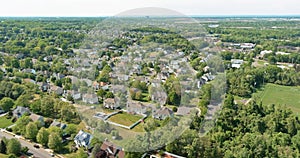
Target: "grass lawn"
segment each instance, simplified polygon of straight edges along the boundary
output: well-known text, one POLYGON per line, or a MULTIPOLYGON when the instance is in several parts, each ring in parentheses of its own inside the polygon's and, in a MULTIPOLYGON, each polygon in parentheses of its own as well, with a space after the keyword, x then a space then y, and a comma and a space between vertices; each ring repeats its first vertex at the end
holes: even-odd
POLYGON ((0 117, 0 128, 5 128, 13 124, 14 123, 10 120, 12 119, 7 119, 6 116, 2 116, 4 117, 0 117))
POLYGON ((252 96, 258 100, 262 100, 262 103, 265 105, 273 104, 278 105, 278 104, 282 105, 286 105, 287 107, 291 108, 291 110, 297 114, 299 114, 300 112, 300 87, 296 87, 284 86, 272 84, 267 84, 263 89, 254 94, 252 96))
POLYGON ((8 155, 2 154, 0 152, 0 158, 8 158, 8 155))
POLYGON ((142 116, 138 115, 134 115, 123 112, 124 113, 120 113, 113 116, 108 119, 110 121, 120 124, 127 126, 129 126, 138 121, 138 120, 142 118, 142 116))
POLYGON ((245 98, 238 96, 234 96, 234 100, 235 100, 237 104, 241 104, 244 105, 247 101, 249 98, 245 98))

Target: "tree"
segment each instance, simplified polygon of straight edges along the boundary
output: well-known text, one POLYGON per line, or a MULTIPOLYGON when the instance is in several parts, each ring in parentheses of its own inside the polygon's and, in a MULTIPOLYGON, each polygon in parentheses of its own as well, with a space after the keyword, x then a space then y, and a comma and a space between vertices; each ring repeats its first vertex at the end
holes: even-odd
POLYGON ((26 146, 24 147, 22 147, 21 150, 22 153, 27 154, 27 153, 29 150, 30 149, 26 146))
POLYGON ((14 68, 19 68, 20 66, 19 60, 15 59, 14 58, 11 62, 11 66, 14 68))
POLYGON ((46 97, 42 98, 40 106, 40 113, 44 114, 42 115, 48 117, 50 116, 53 116, 54 115, 53 111, 54 113, 54 103, 55 103, 54 99, 48 96, 49 97, 46 97))
POLYGON ((273 65, 276 64, 277 60, 276 57, 272 56, 269 56, 268 58, 268 62, 273 65))
POLYGON ((168 94, 169 101, 169 105, 170 104, 179 106, 180 104, 180 100, 181 102, 180 97, 175 91, 172 91, 172 92, 168 94))
POLYGON ((36 137, 37 142, 43 145, 44 146, 46 146, 48 144, 49 134, 49 132, 45 129, 47 128, 42 127, 38 132, 37 136, 36 137))
POLYGON ((8 111, 14 106, 14 102, 11 98, 5 97, 3 99, 2 98, 0 102, 0 106, 4 111, 8 111))
POLYGON ((231 108, 231 110, 234 105, 234 99, 233 95, 229 94, 226 96, 226 98, 224 102, 224 106, 228 108, 231 108))
POLYGON ((81 148, 77 151, 75 158, 88 158, 88 154, 81 148))
POLYGON ((107 98, 114 98, 114 94, 112 92, 108 92, 105 96, 107 98))
POLYGON ((38 129, 37 125, 33 122, 30 122, 30 123, 26 125, 26 132, 25 136, 30 139, 33 140, 37 139, 36 138, 37 133, 38 135, 38 129))
POLYGON ((33 99, 32 95, 28 93, 26 94, 24 94, 18 97, 19 98, 15 101, 15 105, 26 107, 30 105, 31 98, 32 99, 33 99))
POLYGON ((101 88, 97 91, 97 95, 103 99, 103 98, 106 94, 106 91, 101 88))
POLYGON ((49 135, 48 146, 49 148, 54 150, 55 152, 59 152, 62 148, 62 139, 59 133, 55 132, 56 133, 52 133, 49 135))
POLYGON ((19 141, 17 139, 13 138, 9 140, 7 146, 7 152, 8 154, 12 154, 16 155, 20 154, 21 150, 21 145, 19 141))
POLYGON ((65 133, 72 136, 72 135, 76 135, 74 134, 78 133, 78 130, 76 125, 74 124, 68 124, 68 125, 64 130, 65 133))
POLYGON ((4 141, 4 140, 1 139, 0 144, 0 153, 5 154, 6 154, 6 149, 7 151, 6 146, 6 145, 4 141))
POLYGON ((296 135, 292 138, 292 144, 294 148, 298 149, 299 152, 300 150, 300 131, 298 131, 296 135))
POLYGON ((26 133, 26 126, 31 120, 29 116, 24 115, 18 119, 15 126, 13 127, 13 131, 17 133, 19 133, 23 135, 27 134, 26 133))

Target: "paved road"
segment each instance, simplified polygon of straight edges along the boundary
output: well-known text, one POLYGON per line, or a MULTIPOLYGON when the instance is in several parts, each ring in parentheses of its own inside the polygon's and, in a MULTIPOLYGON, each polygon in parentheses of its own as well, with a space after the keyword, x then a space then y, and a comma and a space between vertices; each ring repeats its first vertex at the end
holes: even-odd
MULTIPOLYGON (((18 139, 20 142, 22 146, 27 146, 29 149, 28 153, 30 153, 34 155, 35 157, 42 158, 51 158, 51 156, 49 152, 42 148, 36 149, 38 148, 33 147, 33 144, 22 139, 18 139)), ((15 138, 15 137, 9 134, 2 131, 0 131, 0 138, 5 137, 9 139, 14 138, 15 138)))

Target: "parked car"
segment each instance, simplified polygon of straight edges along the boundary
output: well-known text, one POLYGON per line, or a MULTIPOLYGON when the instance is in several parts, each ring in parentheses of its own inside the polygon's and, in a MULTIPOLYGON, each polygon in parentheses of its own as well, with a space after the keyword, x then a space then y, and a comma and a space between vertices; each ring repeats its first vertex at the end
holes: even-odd
POLYGON ((40 148, 41 147, 37 144, 32 145, 36 148, 40 148))

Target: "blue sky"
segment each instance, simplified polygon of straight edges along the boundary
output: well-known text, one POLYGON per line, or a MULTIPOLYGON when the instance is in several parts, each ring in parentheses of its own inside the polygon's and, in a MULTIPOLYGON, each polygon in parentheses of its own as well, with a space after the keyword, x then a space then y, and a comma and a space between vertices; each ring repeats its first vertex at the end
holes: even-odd
POLYGON ((0 16, 112 16, 124 11, 136 8, 147 7, 158 7, 170 9, 188 15, 300 15, 300 0, 225 0, 1 0, 0 16))

